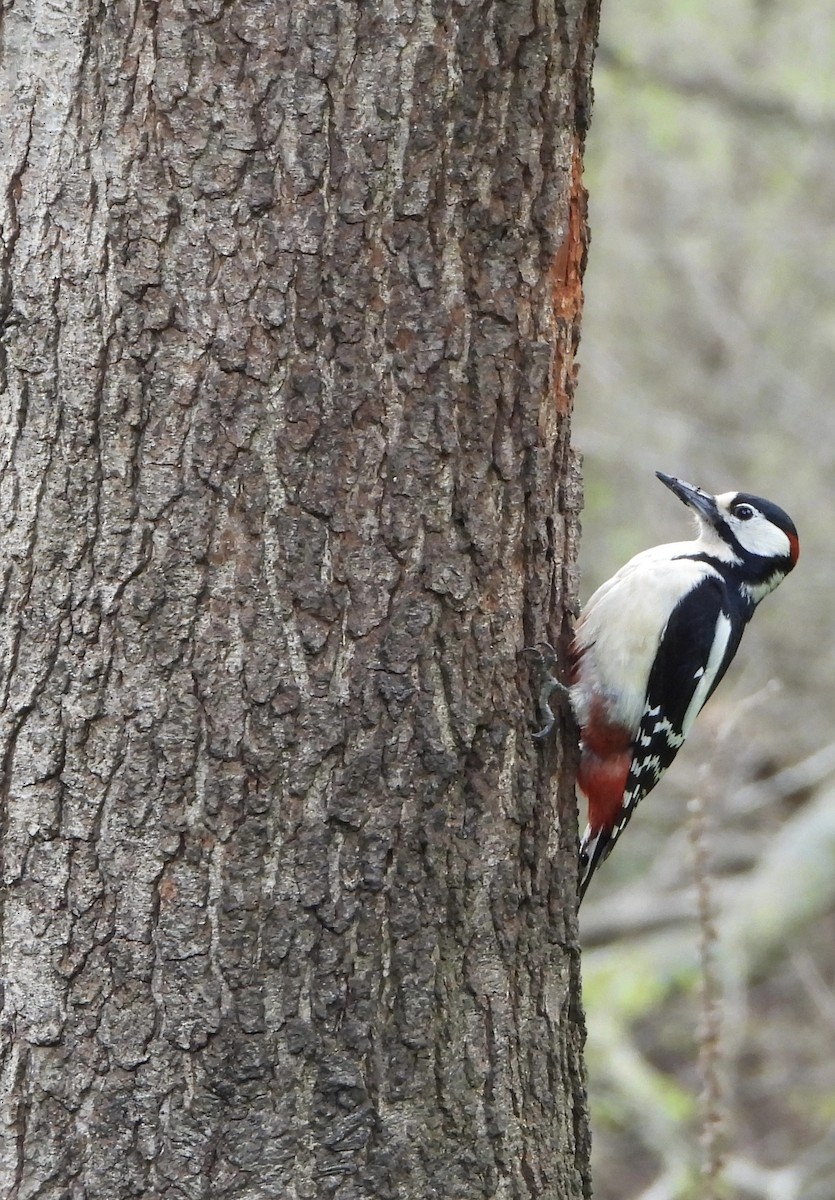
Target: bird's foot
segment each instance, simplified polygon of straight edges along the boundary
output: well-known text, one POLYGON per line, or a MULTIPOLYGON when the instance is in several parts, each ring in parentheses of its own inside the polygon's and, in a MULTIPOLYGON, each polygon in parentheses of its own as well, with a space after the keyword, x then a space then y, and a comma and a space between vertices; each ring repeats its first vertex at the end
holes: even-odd
POLYGON ((553 671, 557 664, 556 652, 550 643, 543 641, 533 646, 524 647, 524 652, 531 654, 538 660, 541 681, 538 699, 539 712, 545 721, 544 727, 532 734, 533 738, 539 740, 544 739, 554 728, 556 717, 549 701, 555 692, 562 698, 568 699, 570 695, 569 688, 558 680, 553 671))

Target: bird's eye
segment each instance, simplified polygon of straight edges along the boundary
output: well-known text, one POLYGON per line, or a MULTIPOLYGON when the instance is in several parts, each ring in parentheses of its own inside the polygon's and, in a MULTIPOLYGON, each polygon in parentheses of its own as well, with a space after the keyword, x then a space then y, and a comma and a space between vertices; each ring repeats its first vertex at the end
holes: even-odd
POLYGON ((732 511, 735 517, 743 521, 750 520, 755 514, 755 510, 750 506, 746 504, 742 504, 735 507, 732 511))

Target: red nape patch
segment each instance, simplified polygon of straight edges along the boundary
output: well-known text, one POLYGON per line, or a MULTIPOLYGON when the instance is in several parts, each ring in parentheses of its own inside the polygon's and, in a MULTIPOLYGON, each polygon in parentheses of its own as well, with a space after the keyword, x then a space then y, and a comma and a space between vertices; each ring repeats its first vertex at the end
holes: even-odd
POLYGON ((577 782, 579 788, 588 800, 588 821, 592 832, 612 828, 622 808, 624 791, 632 759, 631 750, 602 758, 584 747, 578 769, 577 782))
POLYGON ((793 568, 796 564, 799 557, 799 540, 797 535, 787 531, 786 535, 789 541, 790 547, 790 557, 793 568))

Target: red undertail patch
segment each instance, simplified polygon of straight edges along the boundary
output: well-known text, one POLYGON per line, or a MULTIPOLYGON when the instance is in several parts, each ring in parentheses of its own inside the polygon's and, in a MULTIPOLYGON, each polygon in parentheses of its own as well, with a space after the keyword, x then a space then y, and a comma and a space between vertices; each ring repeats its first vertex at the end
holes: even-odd
POLYGON ((603 758, 583 750, 577 777, 578 786, 588 801, 588 821, 593 833, 603 829, 610 829, 616 822, 622 808, 624 792, 632 758, 630 751, 603 758))
POLYGON ((612 828, 621 812, 624 792, 632 760, 632 733, 623 726, 606 719, 604 704, 595 698, 588 722, 581 731, 582 750, 577 779, 578 786, 587 799, 589 807, 588 819, 592 832, 612 828))

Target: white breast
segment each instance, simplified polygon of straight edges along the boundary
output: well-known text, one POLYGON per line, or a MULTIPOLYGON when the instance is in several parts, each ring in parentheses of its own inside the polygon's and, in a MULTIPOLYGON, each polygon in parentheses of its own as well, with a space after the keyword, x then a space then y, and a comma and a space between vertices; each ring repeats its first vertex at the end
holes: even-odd
POLYGON ((636 733, 643 713, 649 674, 668 619, 676 605, 702 578, 719 574, 706 563, 676 556, 691 553, 697 548, 692 541, 655 547, 638 554, 597 590, 586 605, 576 627, 576 646, 581 655, 577 680, 571 689, 573 705, 581 727, 588 722, 593 698, 603 699, 609 719, 636 733))

